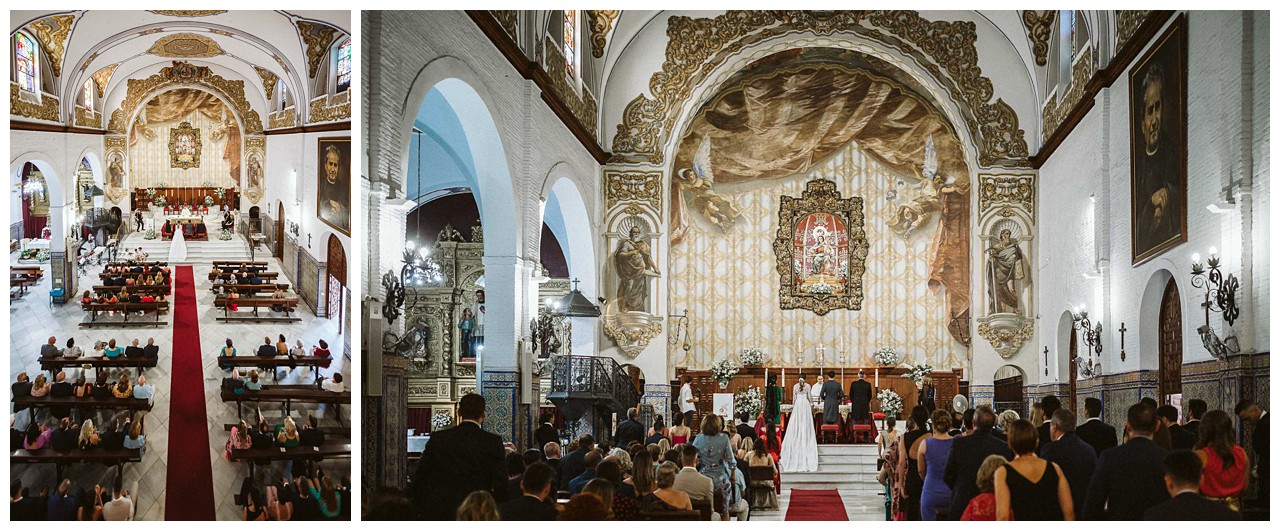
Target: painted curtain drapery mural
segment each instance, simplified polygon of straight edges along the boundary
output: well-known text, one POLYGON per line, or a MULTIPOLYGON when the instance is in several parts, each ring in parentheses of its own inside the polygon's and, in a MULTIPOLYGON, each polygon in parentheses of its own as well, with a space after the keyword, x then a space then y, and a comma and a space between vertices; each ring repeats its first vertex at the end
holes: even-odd
MULTIPOLYGON (((134 189, 155 187, 176 188, 218 187, 223 188, 238 188, 241 169, 242 140, 241 129, 235 117, 222 100, 210 93, 196 89, 181 88, 167 91, 156 95, 148 101, 135 119, 129 131, 128 142, 129 187, 134 189)), ((109 167, 109 186, 116 185, 117 177, 109 167)))
POLYGON ((1180 15, 1129 72, 1131 163, 1131 224, 1134 264, 1142 263, 1187 240, 1187 43, 1185 15, 1180 15))
MULTIPOLYGON (((928 282, 933 291, 945 290, 949 314, 959 319, 967 318, 969 302, 969 172, 959 140, 949 124, 917 90, 899 78, 909 77, 886 64, 850 51, 819 48, 781 52, 757 61, 729 79, 692 118, 679 145, 672 182, 671 244, 680 244, 697 217, 727 232, 745 217, 741 203, 723 192, 732 186, 786 178, 807 170, 853 141, 885 167, 904 176, 894 179, 889 191, 891 210, 882 222, 891 225, 895 233, 909 237, 937 219, 928 282)), ((963 331, 954 329, 953 335, 960 339, 963 331)))

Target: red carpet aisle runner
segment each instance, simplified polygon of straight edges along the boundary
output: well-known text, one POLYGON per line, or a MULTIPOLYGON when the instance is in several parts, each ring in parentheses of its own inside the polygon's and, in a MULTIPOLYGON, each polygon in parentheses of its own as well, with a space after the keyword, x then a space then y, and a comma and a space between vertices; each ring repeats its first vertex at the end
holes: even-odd
POLYGON ((193 272, 192 266, 177 266, 174 272, 174 294, 172 305, 174 328, 170 392, 169 445, 167 465, 165 520, 216 520, 215 512, 210 447, 205 404, 205 390, 193 272))
POLYGON ((836 490, 809 490, 791 489, 790 499, 785 517, 785 521, 849 521, 842 499, 836 490))

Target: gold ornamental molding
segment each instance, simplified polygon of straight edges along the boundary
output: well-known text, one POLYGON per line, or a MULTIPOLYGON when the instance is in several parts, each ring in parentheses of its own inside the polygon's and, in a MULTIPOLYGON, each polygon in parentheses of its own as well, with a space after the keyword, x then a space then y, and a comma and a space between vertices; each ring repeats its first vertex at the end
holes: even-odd
POLYGON ((159 38, 146 53, 167 58, 208 58, 225 54, 224 50, 214 41, 207 37, 190 33, 179 33, 159 38))
POLYGON ((1022 21, 1027 31, 1028 37, 1032 45, 1032 50, 1036 64, 1044 67, 1047 63, 1049 45, 1049 41, 1056 16, 1056 10, 1047 10, 1040 12, 1033 10, 1022 11, 1022 21))
POLYGON ((656 212, 662 213, 662 192, 661 188, 662 172, 627 171, 607 170, 604 175, 605 183, 606 210, 610 210, 621 203, 639 203, 649 206, 656 212))
POLYGON ((170 128, 170 135, 169 150, 171 157, 171 167, 183 169, 200 168, 200 157, 202 149, 200 129, 193 127, 191 123, 184 121, 177 127, 170 128))
POLYGON ((210 16, 226 13, 226 10, 148 10, 152 13, 160 15, 169 16, 190 18, 210 16))
POLYGON ((24 117, 55 122, 59 121, 59 99, 47 94, 42 94, 39 103, 29 101, 20 95, 22 91, 16 83, 11 82, 11 114, 24 117))
POLYGON ((297 113, 295 107, 290 107, 285 109, 268 115, 268 124, 267 129, 272 130, 297 126, 297 113))
POLYGON ((590 36, 592 47, 592 54, 594 58, 599 58, 603 57, 607 41, 608 35, 612 28, 614 21, 620 16, 621 10, 586 10, 590 24, 590 36))
POLYGON ((75 15, 68 14, 66 15, 57 15, 43 18, 31 23, 27 26, 45 50, 49 56, 51 69, 55 77, 60 77, 62 65, 65 53, 65 46, 75 19, 75 15))
POLYGON ((984 217, 990 210, 1003 206, 1013 206, 1020 207, 1024 212, 1028 213, 1034 222, 1035 216, 1035 175, 979 175, 979 211, 984 217))
POLYGON ((77 106, 75 109, 75 125, 81 127, 85 127, 97 129, 101 129, 103 117, 102 113, 77 106))
POLYGON ((991 316, 979 318, 978 335, 989 342, 997 353, 1004 359, 1010 359, 1016 355, 1026 340, 1030 339, 1034 333, 1034 321, 1017 315, 1009 314, 996 314, 991 316))
POLYGON ((310 78, 315 78, 319 65, 324 58, 329 47, 341 32, 336 28, 325 24, 303 20, 296 20, 295 24, 306 47, 308 74, 310 78))
POLYGON ((1065 92, 1059 97, 1055 94, 1050 95, 1041 110, 1042 138, 1050 138, 1062 124, 1079 101, 1084 98, 1086 91, 1086 86, 1096 70, 1091 45, 1086 45, 1085 49, 1076 58, 1072 66, 1070 83, 1065 92))
POLYGON ((597 102, 591 92, 585 86, 578 88, 572 87, 564 67, 566 61, 560 48, 549 37, 545 39, 542 56, 543 62, 540 66, 546 74, 551 84, 551 88, 592 138, 597 137, 599 108, 597 102))
POLYGON ((276 85, 279 79, 275 74, 268 70, 254 65, 254 68, 262 80, 262 84, 268 101, 272 100, 274 96, 276 85))
POLYGON ((172 85, 194 85, 216 91, 225 97, 238 112, 243 126, 243 134, 259 134, 263 132, 262 120, 245 97, 244 80, 228 80, 212 72, 209 67, 193 65, 184 61, 173 61, 172 66, 163 68, 160 72, 145 79, 128 79, 128 89, 121 107, 112 112, 108 127, 109 131, 116 134, 127 134, 129 125, 128 121, 134 115, 134 111, 152 95, 158 91, 172 85))
POLYGON ((105 98, 105 90, 110 79, 116 69, 120 65, 117 63, 101 68, 92 75, 95 85, 97 94, 99 98, 105 98))
POLYGON ((1117 31, 1116 38, 1116 50, 1123 48, 1132 38, 1146 20, 1152 11, 1148 10, 1117 10, 1115 15, 1117 31))
POLYGON ((514 10, 490 10, 490 13, 502 28, 514 42, 518 41, 518 11, 514 10))
POLYGON ((336 96, 324 95, 309 101, 308 124, 351 119, 351 109, 349 95, 349 90, 336 96))
POLYGON ((860 310, 864 299, 863 278, 870 247, 866 237, 863 198, 854 196, 842 199, 834 181, 823 179, 816 179, 806 183, 801 197, 781 196, 779 205, 777 234, 773 244, 779 278, 779 309, 807 309, 820 316, 837 309, 860 310), (839 290, 833 289, 820 277, 819 285, 810 285, 804 273, 795 271, 803 261, 795 253, 797 227, 804 227, 803 222, 816 214, 835 220, 830 231, 845 238, 846 251, 824 255, 843 263, 847 269, 843 275, 842 284, 839 290), (843 232, 833 228, 843 225, 843 232))
POLYGON ((662 147, 668 143, 681 105, 688 100, 692 91, 734 54, 754 44, 785 35, 799 33, 829 36, 838 33, 853 33, 878 42, 914 58, 957 103, 974 144, 978 147, 978 163, 983 166, 1001 165, 1029 167, 1029 155, 1024 131, 1018 126, 1018 118, 1012 107, 994 95, 994 87, 978 65, 976 24, 968 21, 928 21, 915 11, 729 11, 714 18, 670 17, 667 29, 668 41, 662 70, 650 76, 649 88, 653 98, 641 94, 627 104, 612 144, 613 162, 663 164, 662 147))

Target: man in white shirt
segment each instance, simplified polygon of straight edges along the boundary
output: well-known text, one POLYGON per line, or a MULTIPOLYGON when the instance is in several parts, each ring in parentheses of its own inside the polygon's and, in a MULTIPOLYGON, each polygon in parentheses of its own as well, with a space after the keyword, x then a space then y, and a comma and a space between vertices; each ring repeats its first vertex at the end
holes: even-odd
POLYGON ((680 391, 679 402, 679 406, 681 413, 687 416, 696 410, 696 404, 698 400, 693 394, 691 387, 692 377, 685 375, 683 384, 680 391))
POLYGON ((133 389, 133 396, 136 398, 144 398, 149 400, 152 399, 154 392, 153 386, 147 383, 146 377, 140 375, 133 389))
POLYGON ((332 378, 322 379, 321 388, 327 391, 337 393, 341 393, 345 391, 345 386, 343 382, 343 378, 341 373, 334 373, 332 378))
POLYGON ((113 499, 103 505, 103 518, 107 521, 127 521, 132 520, 133 510, 133 502, 128 496, 128 490, 122 488, 122 479, 117 476, 113 488, 113 499))

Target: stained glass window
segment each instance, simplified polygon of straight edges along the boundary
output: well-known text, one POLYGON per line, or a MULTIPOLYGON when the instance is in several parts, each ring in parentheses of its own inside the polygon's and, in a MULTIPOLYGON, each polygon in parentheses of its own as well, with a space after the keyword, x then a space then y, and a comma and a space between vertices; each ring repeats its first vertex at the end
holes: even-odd
POLYGON ((17 79, 20 89, 32 92, 37 92, 38 66, 37 62, 38 50, 36 43, 26 34, 20 32, 15 34, 15 39, 17 79))
POLYGON ((337 92, 342 92, 348 89, 350 85, 352 67, 351 52, 352 44, 350 38, 340 45, 338 49, 337 72, 337 92))
POLYGON ((563 10, 563 47, 566 63, 566 70, 571 78, 577 76, 577 31, 577 10, 563 10))
POLYGON ((86 80, 82 91, 83 93, 84 107, 90 111, 94 110, 93 93, 93 87, 92 80, 86 80))

